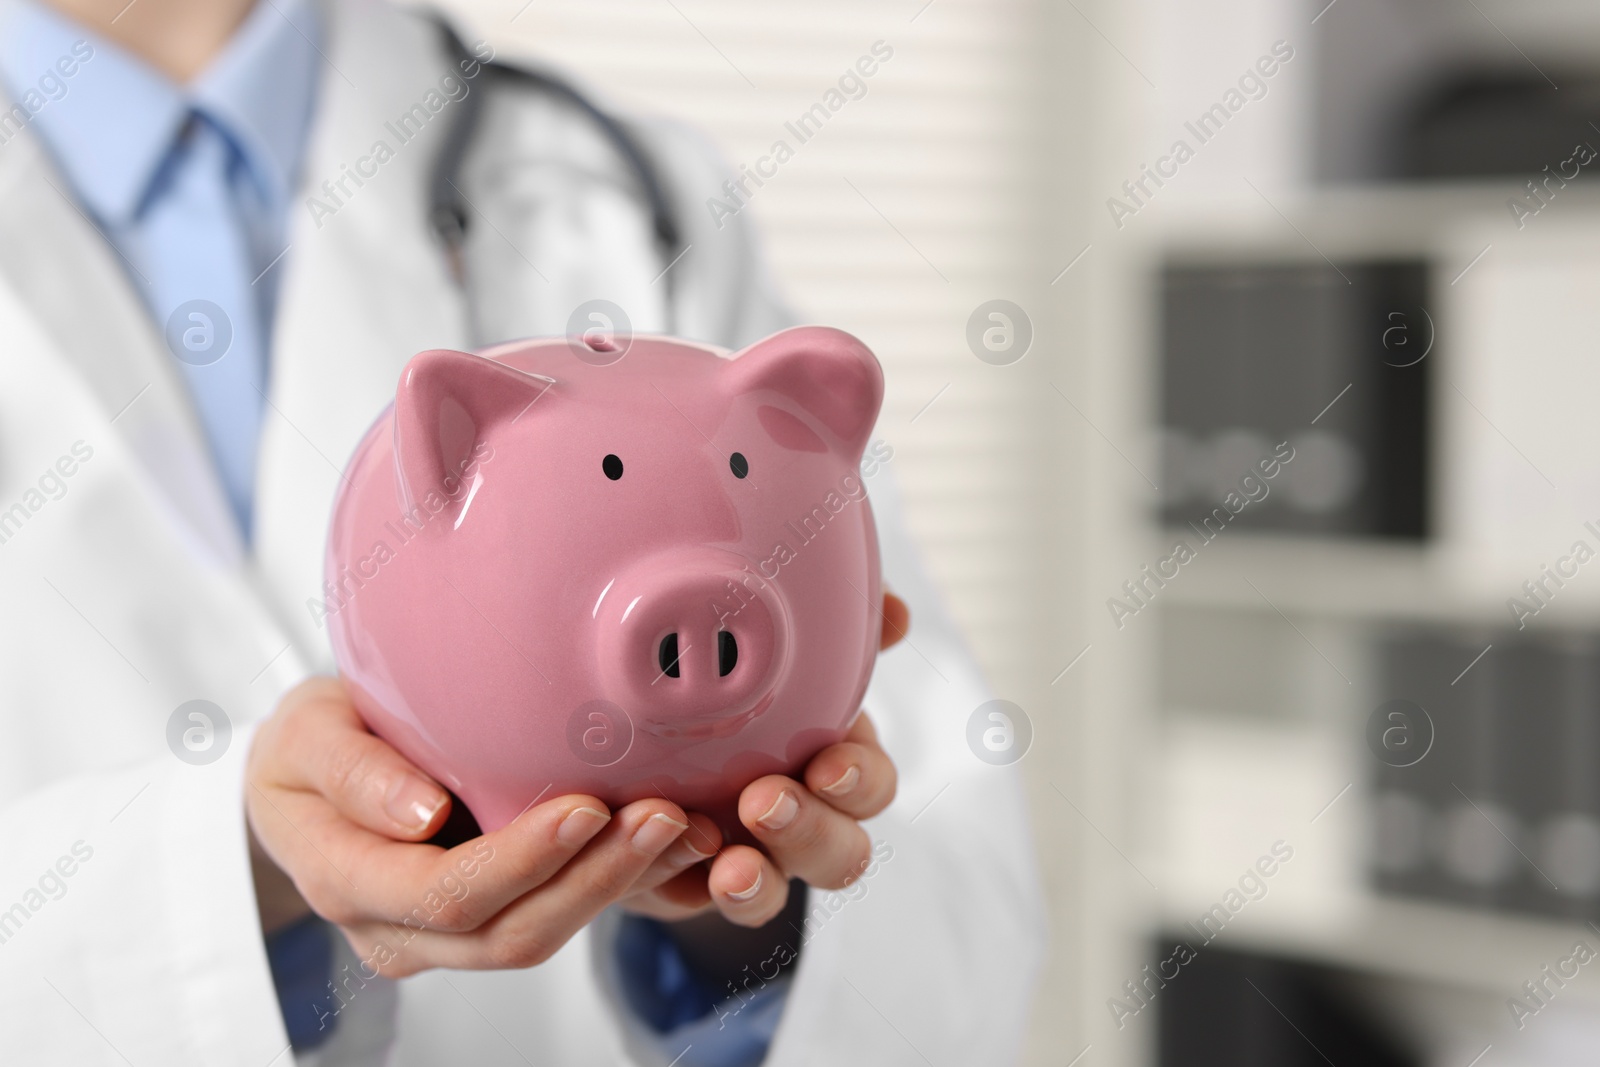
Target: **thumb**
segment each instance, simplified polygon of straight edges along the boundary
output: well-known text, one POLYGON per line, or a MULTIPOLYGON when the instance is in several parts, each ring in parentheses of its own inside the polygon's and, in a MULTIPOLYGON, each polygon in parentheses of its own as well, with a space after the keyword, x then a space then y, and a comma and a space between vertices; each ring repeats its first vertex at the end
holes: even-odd
POLYGON ((880 650, 886 650, 896 644, 905 637, 908 630, 910 619, 909 609, 903 600, 885 590, 881 615, 883 620, 880 642, 880 650))

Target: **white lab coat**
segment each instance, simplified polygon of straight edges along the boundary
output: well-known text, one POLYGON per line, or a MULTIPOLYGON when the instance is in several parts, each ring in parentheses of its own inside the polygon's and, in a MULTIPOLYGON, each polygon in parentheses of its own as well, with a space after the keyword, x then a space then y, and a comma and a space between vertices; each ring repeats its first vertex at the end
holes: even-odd
MULTIPOLYGON (((124 265, 69 198, 70 191, 31 132, 0 148, 0 523, 0 712, 0 1064, 291 1064, 257 921, 243 819, 243 767, 253 725, 306 674, 333 668, 325 634, 305 606, 318 592, 325 526, 340 467, 393 390, 402 364, 417 350, 563 330, 572 307, 600 295, 627 307, 640 331, 663 328, 661 269, 629 177, 590 122, 548 99, 517 90, 493 97, 462 185, 476 210, 466 255, 473 299, 463 298, 424 220, 426 180, 452 104, 317 226, 302 202, 293 210, 260 458, 255 555, 242 552, 185 393, 124 265), (227 753, 204 767, 183 763, 168 750, 167 722, 177 705, 198 698, 222 707, 234 728, 227 753)), ((1019 1051, 1045 934, 1018 776, 975 760, 965 746, 965 720, 987 693, 911 551, 888 476, 869 481, 882 534, 886 580, 912 606, 912 640, 882 657, 866 701, 901 772, 899 800, 868 829, 893 851, 850 900, 813 892, 822 920, 804 949, 769 1064, 1004 1064, 1019 1051)), ((330 1043, 302 1064, 660 1063, 612 994, 601 922, 540 967, 520 972, 436 973, 359 988, 330 1043)), ((450 67, 433 27, 373 0, 343 0, 331 7, 320 103, 304 180, 307 194, 357 161, 450 67)), ((756 257, 743 214, 716 228, 703 204, 723 179, 714 155, 678 126, 638 121, 693 246, 676 266, 676 329, 683 335, 737 347, 789 322, 756 257)))

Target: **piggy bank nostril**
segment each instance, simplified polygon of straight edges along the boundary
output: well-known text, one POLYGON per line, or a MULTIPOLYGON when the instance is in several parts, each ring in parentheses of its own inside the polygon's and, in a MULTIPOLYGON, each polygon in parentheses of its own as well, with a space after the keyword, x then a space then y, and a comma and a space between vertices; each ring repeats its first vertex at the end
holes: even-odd
POLYGON ((662 638, 657 651, 658 661, 662 674, 668 677, 676 678, 680 677, 679 652, 679 639, 677 633, 671 633, 662 638))
POLYGON ((738 661, 738 645, 734 634, 728 631, 719 631, 718 636, 718 675, 724 677, 731 673, 738 661))

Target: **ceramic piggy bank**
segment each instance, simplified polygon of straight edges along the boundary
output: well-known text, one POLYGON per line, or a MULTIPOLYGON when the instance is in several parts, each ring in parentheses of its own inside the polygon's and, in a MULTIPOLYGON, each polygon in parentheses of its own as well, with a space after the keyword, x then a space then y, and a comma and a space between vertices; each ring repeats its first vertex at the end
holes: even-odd
POLYGON ((837 329, 803 326, 777 334, 735 355, 674 339, 639 337, 623 352, 601 338, 522 341, 472 353, 425 351, 405 366, 395 401, 359 443, 337 498, 326 559, 327 621, 339 666, 369 727, 459 796, 486 831, 504 826, 537 799, 585 791, 615 806, 657 794, 727 822, 742 786, 767 773, 797 773, 814 753, 841 738, 857 713, 879 645, 881 592, 875 527, 859 468, 882 399, 882 369, 864 344, 837 329))

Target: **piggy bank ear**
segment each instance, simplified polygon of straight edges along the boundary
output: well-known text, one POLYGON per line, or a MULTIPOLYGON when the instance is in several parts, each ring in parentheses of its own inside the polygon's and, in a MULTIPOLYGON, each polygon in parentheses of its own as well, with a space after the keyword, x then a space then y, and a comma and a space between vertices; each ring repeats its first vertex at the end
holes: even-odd
POLYGON ((731 387, 736 395, 769 390, 788 398, 834 433, 849 454, 860 457, 877 417, 883 398, 883 373, 877 359, 860 340, 840 330, 815 325, 786 329, 746 348, 735 357, 729 369, 731 387))
POLYGON ((403 370, 395 402, 395 452, 402 504, 408 512, 433 491, 450 501, 458 499, 461 474, 469 464, 475 447, 495 422, 515 418, 554 380, 525 373, 494 360, 458 351, 440 349, 422 352, 411 359, 403 370))

